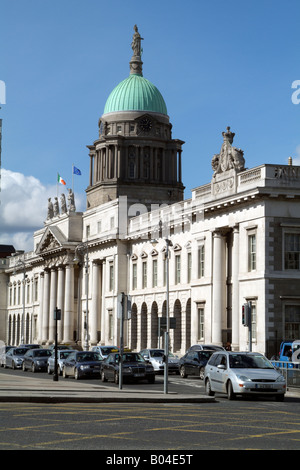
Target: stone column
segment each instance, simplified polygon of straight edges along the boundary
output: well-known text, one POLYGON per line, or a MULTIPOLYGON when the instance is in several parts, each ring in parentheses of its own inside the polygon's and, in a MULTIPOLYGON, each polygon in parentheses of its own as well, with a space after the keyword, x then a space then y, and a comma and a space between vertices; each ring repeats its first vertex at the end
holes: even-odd
POLYGON ((99 277, 99 267, 97 263, 93 262, 92 265, 92 277, 91 281, 92 289, 91 296, 92 296, 90 313, 89 320, 90 341, 91 347, 97 344, 98 319, 99 301, 100 294, 99 277))
POLYGON ((106 293, 105 286, 106 278, 105 274, 106 266, 106 262, 107 261, 103 260, 102 265, 102 289, 101 310, 101 326, 100 324, 101 330, 101 336, 100 340, 102 344, 106 344, 106 335, 107 331, 106 324, 108 328, 108 326, 105 320, 106 320, 105 315, 106 311, 105 310, 105 291, 106 293))
POLYGON ((68 343, 73 342, 73 334, 74 312, 74 265, 70 264, 66 266, 65 279, 65 291, 64 314, 64 333, 63 342, 68 343))
POLYGON ((42 331, 42 343, 46 343, 48 340, 49 318, 49 305, 50 283, 50 272, 47 270, 45 270, 44 275, 44 283, 43 304, 43 310, 42 331))
POLYGON ((42 330, 43 322, 43 306, 44 286, 44 272, 41 272, 40 275, 39 294, 39 306, 38 325, 38 342, 39 344, 42 343, 43 334, 42 330))
POLYGON ((239 227, 235 226, 233 229, 233 234, 232 257, 232 350, 239 350, 239 313, 240 309, 239 304, 239 282, 238 278, 239 272, 239 227))
POLYGON ((64 311, 64 302, 65 280, 65 273, 64 268, 65 267, 61 266, 58 269, 58 273, 57 294, 57 308, 61 310, 61 320, 58 320, 57 324, 58 326, 58 343, 62 342, 63 338, 63 330, 62 325, 63 327, 64 311))
POLYGON ((212 343, 216 345, 222 345, 222 314, 225 308, 225 291, 226 283, 225 274, 226 270, 225 261, 225 241, 220 232, 215 232, 213 236, 213 299, 212 322, 212 343))
POLYGON ((51 268, 50 279, 50 292, 49 313, 49 337, 48 339, 50 343, 54 343, 55 341, 55 330, 54 311, 56 307, 57 285, 57 272, 56 268, 51 268))

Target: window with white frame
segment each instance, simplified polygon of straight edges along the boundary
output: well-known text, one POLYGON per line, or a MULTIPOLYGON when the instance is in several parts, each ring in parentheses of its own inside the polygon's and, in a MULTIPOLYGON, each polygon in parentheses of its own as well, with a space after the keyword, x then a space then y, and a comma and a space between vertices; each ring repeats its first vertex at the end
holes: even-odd
POLYGON ((109 265, 109 290, 112 291, 113 291, 114 287, 114 267, 113 262, 110 262, 109 265))
POLYGON ((248 271, 251 271, 256 270, 256 252, 257 254, 256 247, 256 233, 248 233, 248 271))
POLYGON ((180 254, 176 254, 175 257, 175 284, 180 284, 181 278, 181 256, 180 254))
POLYGON ((133 290, 137 288, 137 264, 135 263, 133 263, 132 268, 132 288, 133 290))
POLYGON ((147 261, 143 261, 142 266, 142 286, 143 288, 147 288, 147 261))
POLYGON ((198 246, 198 278, 204 277, 204 272, 205 254, 205 249, 204 244, 200 244, 202 245, 198 246))
POLYGON ((189 283, 191 282, 192 274, 192 253, 189 251, 187 254, 187 282, 189 283))
POLYGON ((157 285, 157 259, 153 259, 152 264, 152 287, 156 287, 157 285))
POLYGON ((205 304, 203 303, 198 303, 197 306, 197 340, 199 341, 204 340, 204 322, 205 308, 205 304))
POLYGON ((285 232, 284 235, 284 269, 289 270, 300 270, 300 233, 289 233, 285 232))
POLYGON ((109 340, 112 340, 113 338, 114 329, 113 314, 112 310, 108 310, 108 332, 109 340))

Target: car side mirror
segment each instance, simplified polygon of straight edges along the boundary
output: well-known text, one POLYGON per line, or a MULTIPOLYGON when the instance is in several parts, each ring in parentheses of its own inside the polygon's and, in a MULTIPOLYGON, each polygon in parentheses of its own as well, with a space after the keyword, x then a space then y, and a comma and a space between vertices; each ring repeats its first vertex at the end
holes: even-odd
POLYGON ((218 369, 225 370, 226 369, 225 365, 221 364, 220 363, 217 367, 218 369))

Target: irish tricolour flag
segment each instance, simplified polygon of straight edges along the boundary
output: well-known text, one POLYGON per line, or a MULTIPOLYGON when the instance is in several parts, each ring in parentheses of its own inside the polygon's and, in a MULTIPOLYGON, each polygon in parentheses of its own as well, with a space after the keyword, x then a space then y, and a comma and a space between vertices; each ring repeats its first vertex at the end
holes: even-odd
POLYGON ((60 175, 58 174, 57 180, 59 184, 60 183, 64 185, 66 185, 66 183, 60 175))

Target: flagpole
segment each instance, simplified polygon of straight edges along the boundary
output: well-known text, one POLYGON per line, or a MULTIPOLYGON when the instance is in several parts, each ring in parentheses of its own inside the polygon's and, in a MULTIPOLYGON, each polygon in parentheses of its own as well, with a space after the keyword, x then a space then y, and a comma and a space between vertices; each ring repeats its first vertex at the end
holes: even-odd
POLYGON ((74 194, 74 162, 72 165, 72 191, 74 194))

